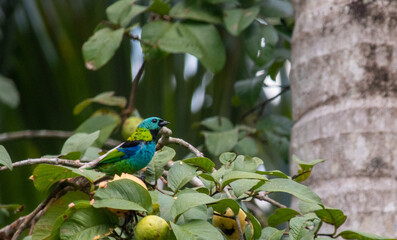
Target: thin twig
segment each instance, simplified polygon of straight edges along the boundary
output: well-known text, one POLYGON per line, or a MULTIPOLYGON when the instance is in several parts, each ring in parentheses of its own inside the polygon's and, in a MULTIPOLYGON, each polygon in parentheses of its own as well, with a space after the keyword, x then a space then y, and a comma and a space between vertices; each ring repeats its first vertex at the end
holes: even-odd
POLYGON ((291 177, 292 179, 293 180, 294 180, 299 177, 307 173, 310 173, 311 171, 312 170, 308 170, 304 171, 298 174, 291 177))
POLYGON ((146 45, 147 46, 153 47, 155 46, 151 43, 143 40, 137 36, 132 34, 129 30, 128 32, 124 32, 124 35, 128 36, 131 39, 138 41, 142 44, 146 45))
POLYGON ((131 89, 130 96, 127 109, 124 111, 123 116, 123 120, 125 120, 134 110, 135 109, 134 104, 134 100, 137 87, 140 80, 143 74, 146 62, 144 60, 138 72, 134 78, 133 83, 131 89))
MULTIPOLYGON (((239 216, 238 215, 239 214, 235 215, 234 219, 235 219, 239 235, 240 240, 244 240, 244 237, 241 224, 239 220, 239 216)), ((225 189, 224 187, 224 191, 229 199, 233 199, 233 198, 230 193, 227 187, 225 189)))
MULTIPOLYGON (((12 141, 13 140, 31 138, 67 138, 73 135, 75 133, 71 131, 51 130, 23 130, 21 131, 9 132, 0 134, 0 142, 12 141)), ((106 146, 110 147, 118 145, 120 141, 112 139, 108 139, 104 144, 106 146)))
MULTIPOLYGON (((28 165, 41 164, 61 165, 75 167, 80 167, 84 165, 84 164, 77 160, 76 161, 72 160, 56 158, 39 158, 37 159, 29 159, 16 162, 12 164, 13 167, 24 166, 28 165)), ((2 171, 8 169, 6 166, 2 166, 1 168, 0 166, 0 171, 2 171)))
POLYGON ((165 195, 171 196, 173 196, 165 192, 157 186, 154 188, 161 193, 165 195))
POLYGON ((282 89, 278 94, 271 98, 267 99, 261 103, 258 104, 250 109, 242 115, 241 120, 243 120, 250 114, 258 110, 258 109, 260 110, 264 109, 266 105, 272 101, 277 98, 285 92, 289 90, 290 88, 290 86, 287 86, 283 88, 282 89))
POLYGON ((160 176, 161 181, 166 185, 168 185, 168 181, 162 176, 160 176))
POLYGON ((165 127, 163 127, 160 133, 162 134, 162 136, 157 143, 156 148, 156 150, 159 150, 163 148, 164 146, 169 144, 170 143, 177 144, 185 147, 198 157, 205 157, 203 156, 205 155, 192 145, 184 140, 183 139, 170 137, 170 136, 172 133, 173 132, 169 129, 165 127))
POLYGON ((288 207, 280 203, 275 200, 268 197, 267 194, 267 193, 262 192, 252 197, 256 198, 260 200, 266 201, 280 208, 286 208, 288 207))
POLYGON ((29 230, 29 235, 32 235, 33 233, 34 228, 36 223, 40 217, 44 214, 53 203, 57 199, 53 198, 52 198, 46 206, 41 210, 37 213, 31 221, 30 232, 29 230))

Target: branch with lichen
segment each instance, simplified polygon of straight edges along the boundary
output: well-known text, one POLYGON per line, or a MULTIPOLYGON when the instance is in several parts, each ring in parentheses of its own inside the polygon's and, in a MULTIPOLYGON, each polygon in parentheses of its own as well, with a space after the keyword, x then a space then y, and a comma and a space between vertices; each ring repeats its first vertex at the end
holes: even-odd
MULTIPOLYGON (((43 164, 60 165, 74 167, 80 167, 84 165, 83 163, 82 163, 78 160, 72 160, 57 158, 38 158, 36 159, 29 159, 16 162, 12 164, 13 167, 26 166, 26 165, 43 164)), ((1 168, 0 166, 0 171, 2 171, 8 169, 6 166, 2 166, 1 168)))
MULTIPOLYGON (((29 159, 16 162, 12 164, 13 167, 17 167, 22 166, 38 164, 43 164, 60 165, 85 169, 90 167, 94 167, 103 159, 114 150, 118 148, 122 144, 120 144, 115 147, 103 155, 96 159, 87 163, 83 163, 78 160, 74 160, 62 159, 58 157, 54 158, 43 158, 29 159)), ((160 132, 162 136, 159 140, 156 146, 156 150, 160 150, 166 145, 173 143, 183 146, 187 148, 198 157, 203 157, 204 155, 200 151, 190 144, 182 139, 170 137, 172 131, 164 126, 160 132)), ((6 166, 1 166, 0 171, 8 169, 6 166)))
MULTIPOLYGON (((25 130, 12 132, 2 133, 0 135, 0 142, 12 141, 13 140, 32 138, 68 138, 74 134, 75 133, 71 131, 53 130, 47 130, 43 129, 45 130, 25 130)), ((104 144, 105 146, 112 147, 120 144, 120 141, 112 139, 108 139, 104 144)))

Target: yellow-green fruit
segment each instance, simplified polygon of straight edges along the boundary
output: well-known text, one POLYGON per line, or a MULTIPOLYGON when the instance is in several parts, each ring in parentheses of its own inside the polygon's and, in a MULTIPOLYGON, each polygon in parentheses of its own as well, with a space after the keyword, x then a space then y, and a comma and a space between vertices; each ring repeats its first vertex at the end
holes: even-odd
POLYGON ((130 117, 126 119, 122 127, 122 134, 123 138, 127 139, 127 138, 131 136, 131 135, 135 130, 138 125, 143 121, 143 119, 138 117, 130 117))
MULTIPOLYGON (((234 216, 234 215, 233 211, 229 208, 226 212, 225 214, 221 215, 219 213, 215 212, 213 216, 213 224, 214 226, 219 228, 220 229, 227 235, 229 240, 237 240, 239 239, 239 235, 236 222, 233 218, 229 218, 234 216)), ((238 215, 243 233, 247 224, 246 218, 246 214, 240 209, 238 215)))
POLYGON ((136 240, 165 240, 167 236, 168 230, 169 232, 169 227, 166 221, 162 218, 155 215, 149 215, 140 220, 137 225, 135 229, 135 236, 136 240))

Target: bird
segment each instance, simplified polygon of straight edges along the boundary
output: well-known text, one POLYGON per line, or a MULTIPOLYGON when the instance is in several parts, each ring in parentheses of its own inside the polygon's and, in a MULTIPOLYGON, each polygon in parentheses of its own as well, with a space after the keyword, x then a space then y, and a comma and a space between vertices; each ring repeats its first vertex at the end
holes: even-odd
POLYGON ((89 168, 90 169, 98 170, 109 176, 112 176, 116 174, 121 175, 121 173, 127 173, 132 174, 137 172, 147 166, 151 160, 155 152, 155 139, 162 127, 170 123, 158 117, 151 117, 143 120, 129 138, 123 143, 109 153, 93 167, 89 168))

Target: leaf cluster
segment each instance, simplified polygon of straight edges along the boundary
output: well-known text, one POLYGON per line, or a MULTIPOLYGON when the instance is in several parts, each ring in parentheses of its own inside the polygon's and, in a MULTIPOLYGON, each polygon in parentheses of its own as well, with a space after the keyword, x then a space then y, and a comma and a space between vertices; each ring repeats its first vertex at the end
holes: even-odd
MULTIPOLYGON (((175 160, 175 151, 168 146, 157 152, 144 175, 145 179, 153 184, 146 183, 148 189, 136 181, 130 179, 96 182, 104 175, 91 170, 80 171, 66 166, 41 165, 37 166, 32 177, 35 187, 40 191, 52 192, 60 183, 73 188, 50 204, 47 210, 34 227, 32 239, 134 239, 134 228, 141 218, 147 215, 157 215, 167 221, 171 230, 168 234, 168 239, 228 239, 231 233, 213 224, 214 217, 223 214, 230 208, 236 217, 242 210, 246 215, 243 234, 245 239, 284 239, 287 235, 291 239, 316 239, 324 235, 329 238, 362 239, 389 239, 370 234, 353 231, 337 231, 347 218, 341 210, 327 207, 323 205, 320 198, 309 188, 299 183, 291 177, 279 171, 256 171, 257 167, 264 163, 261 159, 244 155, 238 155, 232 152, 224 152, 219 157, 220 167, 216 169, 213 160, 203 157, 197 157, 175 160), (268 217, 268 226, 262 226, 254 215, 247 209, 246 203, 253 199, 268 201, 272 192, 282 192, 293 195, 300 200, 299 211, 284 207, 278 208, 268 217), (334 225, 334 233, 325 234, 320 231, 323 224, 334 225), (82 185, 78 180, 85 179, 88 184, 82 185), (202 184, 198 185, 192 181, 195 177, 202 184), (285 222, 289 225, 288 231, 282 227, 285 222), (159 188, 160 181, 163 187, 159 188)), ((305 169, 321 162, 315 161, 308 163, 296 160, 305 169)))

